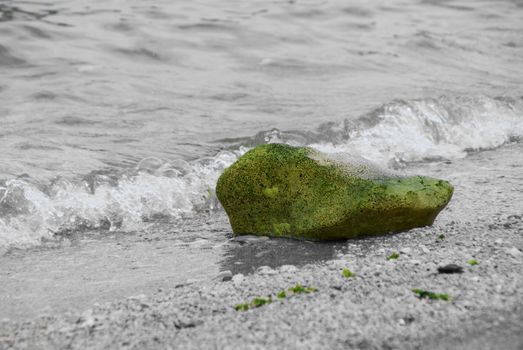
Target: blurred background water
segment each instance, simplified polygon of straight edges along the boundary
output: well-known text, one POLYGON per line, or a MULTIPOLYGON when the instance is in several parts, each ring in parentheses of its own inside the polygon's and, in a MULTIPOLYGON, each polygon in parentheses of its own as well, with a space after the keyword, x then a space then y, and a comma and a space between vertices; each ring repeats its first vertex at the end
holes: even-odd
POLYGON ((471 152, 520 141, 523 131, 523 0, 490 1, 482 0, 407 0, 379 1, 305 0, 269 1, 105 1, 0 1, 0 246, 30 246, 61 233, 86 229, 133 231, 163 219, 185 217, 215 210, 219 206, 213 194, 215 182, 221 171, 251 146, 269 141, 313 146, 325 151, 353 152, 390 168, 402 168, 413 162, 463 158, 471 152))

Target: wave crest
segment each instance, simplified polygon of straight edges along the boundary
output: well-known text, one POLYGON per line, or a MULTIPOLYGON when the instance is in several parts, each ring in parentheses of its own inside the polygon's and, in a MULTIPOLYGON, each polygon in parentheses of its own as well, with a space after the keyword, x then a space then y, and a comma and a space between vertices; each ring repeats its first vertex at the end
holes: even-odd
POLYGON ((0 188, 0 247, 23 247, 38 244, 42 239, 51 238, 60 233, 93 228, 130 231, 144 228, 145 224, 161 217, 178 218, 214 210, 218 204, 214 192, 216 181, 224 169, 231 164, 250 147, 260 144, 277 142, 300 146, 310 146, 326 153, 342 152, 362 157, 386 167, 397 168, 411 162, 439 159, 454 159, 464 157, 473 150, 491 149, 521 138, 523 134, 523 99, 516 99, 460 96, 429 99, 396 100, 382 106, 359 118, 321 124, 315 131, 283 131, 276 129, 261 132, 253 137, 223 141, 229 145, 229 151, 221 151, 213 157, 204 158, 191 162, 180 160, 168 162, 153 157, 142 160, 134 169, 122 172, 103 171, 93 172, 76 181, 57 179, 50 184, 42 186, 31 183, 30 179, 22 178, 6 181, 0 188))
POLYGON ((357 154, 382 165, 395 168, 406 163, 439 159, 453 159, 465 157, 469 152, 495 148, 512 141, 517 140, 523 135, 523 104, 521 100, 507 99, 495 99, 483 97, 441 97, 436 99, 400 100, 391 102, 353 121, 347 121, 331 127, 330 135, 336 135, 333 142, 317 142, 310 145, 324 152, 345 152, 357 154))
POLYGON ((160 217, 178 218, 198 212, 211 211, 217 206, 213 189, 218 177, 224 169, 235 161, 246 150, 242 148, 234 152, 221 152, 213 158, 201 159, 192 163, 183 162, 169 163, 156 158, 148 158, 141 161, 136 168, 126 173, 117 174, 104 172, 90 174, 79 181, 59 179, 43 188, 23 179, 9 180, 0 189, 0 246, 11 246, 22 247, 34 245, 44 238, 51 238, 57 234, 84 229, 100 229, 130 231, 143 228, 144 222, 148 222, 160 217))

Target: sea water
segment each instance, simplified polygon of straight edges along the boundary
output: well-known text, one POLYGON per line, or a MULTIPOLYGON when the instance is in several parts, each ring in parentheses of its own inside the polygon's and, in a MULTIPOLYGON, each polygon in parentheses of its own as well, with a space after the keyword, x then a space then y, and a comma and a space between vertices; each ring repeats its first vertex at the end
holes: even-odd
MULTIPOLYGON (((517 0, 497 1, 446 1, 428 0, 358 1, 326 0, 246 1, 103 1, 0 1, 0 253, 11 254, 10 263, 37 253, 30 250, 57 242, 58 248, 44 254, 43 261, 51 261, 48 255, 71 255, 70 244, 94 234, 115 244, 125 236, 140 237, 144 232, 172 245, 216 247, 233 237, 213 189, 222 171, 255 144, 281 142, 362 157, 388 169, 433 173, 432 165, 444 162, 459 162, 477 152, 501 150, 520 141, 523 135, 523 3, 517 0)), ((191 254, 191 250, 179 250, 179 263, 191 254)), ((325 249, 330 255, 333 248, 315 248, 306 254, 325 249)), ((112 249, 97 247, 110 257, 112 249)), ((141 249, 140 256, 146 260, 148 255, 141 249)), ((459 174, 439 175, 447 179, 459 174)), ((522 157, 517 150, 510 157, 522 157)))
POLYGON ((159 218, 180 218, 220 209, 214 195, 214 185, 220 173, 248 148, 260 143, 277 142, 311 146, 323 151, 352 153, 391 168, 402 168, 413 162, 464 158, 468 153, 498 147, 520 139, 523 134, 523 3, 519 1, 350 1, 288 1, 150 2, 109 0, 105 1, 0 1, 0 247, 28 247, 63 233, 94 229, 109 231, 141 230, 159 218))

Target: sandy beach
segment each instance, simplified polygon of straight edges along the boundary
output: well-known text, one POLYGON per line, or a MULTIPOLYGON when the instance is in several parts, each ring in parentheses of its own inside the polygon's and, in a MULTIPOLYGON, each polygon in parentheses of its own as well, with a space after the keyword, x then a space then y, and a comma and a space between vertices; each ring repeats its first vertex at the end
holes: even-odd
POLYGON ((361 0, 196 1, 0 1, 0 350, 28 349, 485 349, 522 350, 523 346, 523 4, 522 0, 390 0, 386 2, 361 0), (305 187, 281 202, 261 202, 271 212, 267 221, 252 201, 233 195, 239 189, 274 197, 296 178, 272 166, 252 167, 254 175, 266 170, 275 183, 241 175, 224 187, 216 185, 223 172, 253 148, 273 143, 310 148, 336 159, 366 159, 388 173, 427 176, 451 182, 455 194, 431 226, 361 239, 322 242, 235 235, 221 201, 233 219, 235 232, 300 235, 314 221, 329 222, 326 234, 358 234, 356 226, 395 231, 431 222, 417 219, 421 195, 429 202, 441 197, 423 187, 408 188, 407 197, 381 197, 381 188, 365 192, 331 185, 317 172, 304 171, 305 187), (314 190, 332 200, 316 216, 299 197, 318 181, 329 186, 314 190), (335 215, 349 213, 369 198, 374 205, 347 220, 335 215), (384 211, 390 198, 406 207, 398 211, 384 211), (268 224, 264 225, 237 227, 244 218, 268 224), (289 219, 306 222, 296 226, 289 219))
POLYGON ((164 348, 168 349, 213 348, 263 348, 454 349, 520 349, 523 344, 523 278, 521 271, 523 260, 523 193, 520 189, 523 179, 522 144, 513 144, 497 150, 474 154, 459 162, 438 162, 409 167, 408 172, 445 177, 455 184, 456 192, 448 208, 442 212, 433 226, 375 238, 325 244, 249 237, 237 239, 228 236, 226 222, 217 220, 214 232, 198 247, 181 246, 169 247, 174 241, 156 240, 136 235, 130 252, 136 259, 135 264, 112 264, 110 270, 104 268, 115 248, 125 243, 128 237, 79 241, 75 259, 94 262, 73 268, 58 261, 74 246, 52 248, 64 251, 39 271, 40 276, 64 275, 63 280, 70 280, 82 276, 90 282, 72 284, 58 296, 42 287, 46 278, 35 284, 27 267, 31 258, 50 250, 12 253, 2 257, 2 286, 0 298, 5 301, 8 295, 18 295, 7 303, 12 308, 3 309, 0 327, 0 349, 164 348), (176 258, 175 249, 194 249, 195 260, 185 261, 191 268, 176 272, 169 269, 176 258), (246 311, 236 311, 234 305, 271 295, 273 303, 246 311), (415 288, 448 294, 450 301, 421 299, 411 291, 415 288), (316 292, 297 294, 291 292, 282 300, 276 294, 297 284, 317 288, 316 292), (169 252, 146 261, 138 258, 160 244, 169 252), (450 263, 462 266, 462 274, 439 274, 437 268, 450 263), (349 278, 342 276, 343 268, 349 268, 355 275, 349 278), (393 252, 400 254, 397 259, 386 259, 393 252), (53 306, 36 316, 45 304, 53 306), (16 274, 17 265, 28 277, 16 274), (33 310, 23 311, 20 305, 32 306, 33 310), (478 265, 469 265, 470 259, 475 259, 478 265), (104 255, 99 252, 102 246, 106 247, 104 255), (52 302, 59 297, 62 303, 52 302))

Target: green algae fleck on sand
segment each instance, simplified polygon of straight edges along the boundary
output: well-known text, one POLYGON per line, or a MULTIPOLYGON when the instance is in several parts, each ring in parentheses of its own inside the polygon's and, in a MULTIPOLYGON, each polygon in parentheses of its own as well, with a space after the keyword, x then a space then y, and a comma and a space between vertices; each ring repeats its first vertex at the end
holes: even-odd
POLYGON ((348 268, 344 268, 342 271, 342 276, 346 278, 349 278, 354 277, 354 273, 349 269, 348 268))
POLYGON ((388 257, 387 255, 387 260, 396 260, 398 259, 400 255, 399 253, 394 251, 395 252, 392 252, 388 257))
POLYGON ((448 294, 444 293, 436 293, 429 291, 421 289, 412 289, 413 294, 414 293, 421 299, 427 298, 433 300, 440 300, 449 301, 451 298, 448 294))
MULTIPOLYGON (((296 284, 295 286, 291 287, 286 290, 282 290, 275 295, 278 299, 282 300, 293 295, 307 294, 319 291, 318 289, 313 287, 304 286, 300 284, 296 284)), ((267 297, 256 297, 249 303, 240 303, 233 306, 236 311, 248 311, 249 309, 256 308, 267 305, 272 303, 273 301, 272 295, 268 295, 267 297)))

